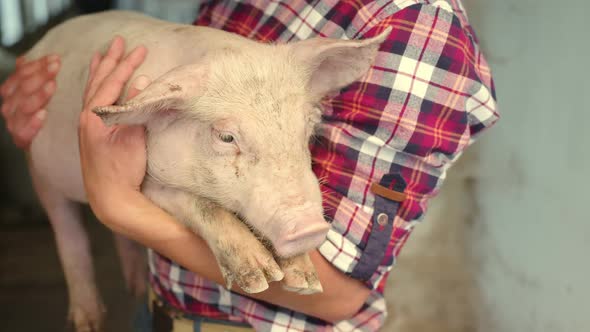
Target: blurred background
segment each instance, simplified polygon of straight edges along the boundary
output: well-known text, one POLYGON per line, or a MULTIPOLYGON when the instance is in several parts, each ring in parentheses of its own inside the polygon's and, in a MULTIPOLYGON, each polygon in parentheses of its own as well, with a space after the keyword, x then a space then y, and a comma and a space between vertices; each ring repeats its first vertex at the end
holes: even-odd
MULTIPOLYGON (((475 28, 495 77, 501 121, 472 147, 452 169, 440 195, 434 200, 424 221, 417 227, 398 260, 386 290, 390 316, 384 331, 459 331, 510 332, 533 331, 590 331, 590 213, 587 208, 590 162, 590 110, 584 97, 589 90, 587 61, 590 48, 589 3, 579 0, 562 3, 550 0, 464 0, 472 24, 475 28)), ((13 146, 2 122, 0 126, 0 331, 63 331, 67 309, 67 294, 50 227, 35 198, 22 153, 13 146)), ((50 27, 66 18, 83 13, 110 8, 138 10, 171 21, 190 23, 196 16, 198 1, 117 0, 106 1, 40 0, 0 0, 0 82, 13 70, 15 56, 25 51, 50 27)), ((128 322, 136 304, 125 292, 112 238, 107 230, 88 214, 87 226, 90 232, 98 282, 109 310, 106 331, 130 331, 128 322)))

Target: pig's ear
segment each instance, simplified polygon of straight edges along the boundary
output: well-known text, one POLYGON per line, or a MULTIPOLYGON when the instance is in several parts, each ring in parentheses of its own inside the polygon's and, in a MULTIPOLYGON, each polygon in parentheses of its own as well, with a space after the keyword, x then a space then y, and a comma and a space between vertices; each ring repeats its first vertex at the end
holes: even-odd
POLYGON ((178 67, 161 76, 153 82, 140 93, 132 99, 121 105, 98 107, 92 110, 96 114, 100 117, 107 126, 115 124, 123 124, 130 125, 145 124, 151 120, 166 112, 167 114, 171 112, 185 112, 190 110, 190 106, 193 105, 204 92, 206 83, 206 73, 204 66, 194 65, 187 65, 178 67))
POLYGON ((363 40, 340 40, 324 38, 315 38, 291 44, 293 54, 297 60, 303 63, 306 68, 310 70, 311 75, 308 85, 309 91, 315 98, 320 99, 330 92, 339 90, 362 77, 369 69, 375 58, 380 45, 387 37, 390 33, 392 29, 389 27, 375 37, 363 40))

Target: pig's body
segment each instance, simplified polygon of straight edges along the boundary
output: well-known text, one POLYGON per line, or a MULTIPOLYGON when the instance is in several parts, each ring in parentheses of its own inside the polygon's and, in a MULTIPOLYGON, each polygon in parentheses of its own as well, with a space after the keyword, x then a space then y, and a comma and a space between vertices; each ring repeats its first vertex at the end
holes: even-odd
MULTIPOLYGON (((146 75, 155 81, 124 106, 104 107, 94 111, 108 124, 141 124, 147 127, 148 171, 141 189, 145 195, 207 240, 229 285, 233 280, 245 291, 258 292, 267 288, 269 281, 281 280, 285 289, 306 293, 320 291, 321 287, 307 253, 325 239, 328 227, 323 219, 319 186, 310 166, 311 158, 307 145, 319 118, 318 109, 314 106, 324 94, 349 84, 367 71, 385 34, 363 41, 345 41, 317 39, 286 45, 261 44, 230 33, 208 28, 174 24, 129 12, 108 12, 73 19, 51 30, 25 57, 32 59, 48 54, 60 54, 62 65, 57 81, 58 89, 47 108, 48 115, 44 125, 32 144, 29 164, 36 190, 53 226, 70 293, 70 314, 78 331, 99 329, 103 307, 95 287, 87 238, 80 224, 78 204, 86 202, 80 167, 77 130, 88 66, 93 53, 105 49, 116 34, 126 39, 129 48, 142 44, 148 48, 148 57, 134 75, 146 75), (254 236, 247 226, 236 217, 236 212, 272 244, 278 259, 254 236)), ((119 236, 117 240, 127 284, 138 290, 143 289, 145 263, 140 259, 142 250, 119 236)))
POLYGON ((225 47, 234 48, 254 43, 236 35, 214 29, 174 24, 131 12, 111 12, 78 17, 51 30, 25 57, 34 59, 50 53, 60 55, 62 64, 57 80, 58 89, 47 108, 49 110, 45 125, 36 138, 31 147, 33 165, 43 165, 35 168, 37 175, 43 177, 54 188, 70 200, 86 203, 80 167, 77 132, 79 113, 82 106, 82 94, 86 83, 88 64, 94 52, 104 50, 116 34, 122 36, 127 42, 129 49, 141 44, 149 48, 149 56, 133 76, 146 75, 151 78, 156 78, 178 66, 197 62, 206 52, 225 47))

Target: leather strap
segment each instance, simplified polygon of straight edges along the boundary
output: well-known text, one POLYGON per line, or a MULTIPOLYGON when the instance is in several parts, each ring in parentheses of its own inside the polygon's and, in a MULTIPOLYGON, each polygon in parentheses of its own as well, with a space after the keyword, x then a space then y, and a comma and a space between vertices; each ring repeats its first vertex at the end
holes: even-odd
POLYGON ((374 194, 394 201, 399 202, 403 202, 406 198, 406 194, 402 192, 398 192, 387 188, 383 186, 376 182, 374 182, 371 186, 371 190, 374 194))

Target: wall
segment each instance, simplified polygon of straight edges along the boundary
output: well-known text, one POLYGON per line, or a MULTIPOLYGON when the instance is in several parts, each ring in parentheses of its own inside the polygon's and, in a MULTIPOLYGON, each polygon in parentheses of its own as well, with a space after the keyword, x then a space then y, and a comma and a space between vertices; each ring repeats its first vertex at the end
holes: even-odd
POLYGON ((471 21, 475 25, 495 75, 500 111, 503 117, 498 126, 482 139, 480 146, 480 166, 476 198, 481 213, 476 223, 475 246, 481 259, 477 278, 486 304, 480 325, 482 331, 569 331, 590 331, 590 257, 590 214, 587 209, 590 162, 590 129, 590 111, 586 98, 588 91, 590 33, 590 4, 579 0, 564 2, 545 0, 528 1, 502 0, 472 0, 467 2, 471 21))

